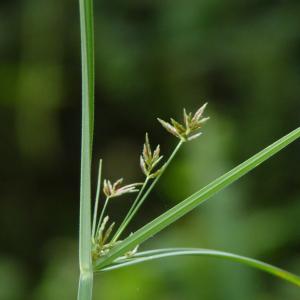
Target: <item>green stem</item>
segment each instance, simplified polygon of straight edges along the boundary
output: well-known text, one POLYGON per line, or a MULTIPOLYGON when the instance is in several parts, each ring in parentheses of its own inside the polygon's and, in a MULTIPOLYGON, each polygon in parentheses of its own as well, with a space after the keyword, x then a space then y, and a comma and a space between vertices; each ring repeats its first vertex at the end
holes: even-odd
POLYGON ((126 216, 124 220, 124 221, 128 219, 128 216, 129 218, 131 214, 134 209, 139 201, 140 197, 142 196, 143 192, 145 189, 150 179, 151 178, 147 177, 146 178, 141 189, 140 190, 137 197, 136 198, 134 202, 126 216))
POLYGON ((130 218, 131 215, 134 209, 138 203, 149 181, 149 177, 146 177, 146 178, 141 189, 140 190, 130 209, 124 219, 114 236, 113 235, 112 242, 118 241, 117 240, 125 228, 124 227, 128 218, 130 218))
POLYGON ((77 299, 80 300, 88 300, 92 299, 93 280, 93 272, 90 272, 86 273, 81 273, 80 275, 78 292, 77 299))
POLYGON ((118 234, 117 236, 113 238, 113 241, 117 240, 117 239, 122 233, 125 230, 129 223, 135 215, 143 203, 157 183, 162 175, 169 165, 179 150, 184 142, 184 141, 181 140, 177 145, 166 163, 164 165, 162 168, 162 170, 149 187, 139 202, 133 210, 131 214, 124 222, 123 227, 118 230, 118 234))
POLYGON ((96 235, 101 225, 104 215, 106 209, 109 201, 110 197, 107 197, 106 199, 103 207, 101 213, 98 224, 97 229, 95 233, 96 235))
POLYGON ((81 43, 82 77, 82 120, 81 153, 81 168, 80 191, 80 213, 79 236, 79 258, 80 276, 78 292, 78 300, 92 300, 93 271, 91 253, 91 166, 92 154, 94 98, 94 65, 93 8, 93 4, 92 0, 79 0, 80 21, 81 43))
POLYGON ((100 159, 99 162, 98 177, 97 184, 97 188, 95 202, 94 211, 92 227, 92 238, 94 242, 95 237, 95 233, 97 220, 98 208, 100 193, 101 187, 101 183, 102 165, 102 159, 100 159))

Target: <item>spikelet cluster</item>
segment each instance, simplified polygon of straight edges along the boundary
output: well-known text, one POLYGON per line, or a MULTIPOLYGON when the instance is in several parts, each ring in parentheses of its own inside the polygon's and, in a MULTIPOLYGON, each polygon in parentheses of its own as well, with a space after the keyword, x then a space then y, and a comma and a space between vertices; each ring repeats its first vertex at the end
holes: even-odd
POLYGON ((198 109, 194 115, 191 114, 193 113, 187 113, 185 109, 183 111, 183 120, 184 120, 183 124, 182 124, 171 118, 170 121, 172 122, 170 123, 158 118, 158 120, 165 129, 172 134, 184 142, 192 140, 198 137, 202 134, 202 133, 198 130, 202 128, 203 124, 209 120, 209 117, 203 117, 203 114, 205 109, 207 105, 207 103, 206 103, 198 109))
POLYGON ((164 156, 160 156, 160 145, 157 145, 157 146, 153 152, 152 151, 149 140, 148 134, 146 133, 144 146, 143 147, 143 151, 141 156, 140 157, 140 165, 143 172, 147 178, 153 178, 157 177, 160 173, 161 169, 154 170, 163 157, 164 156))
POLYGON ((123 186, 121 186, 122 182, 123 182, 123 178, 117 180, 113 185, 110 180, 105 179, 103 185, 103 191, 106 196, 106 197, 111 198, 120 196, 125 194, 130 193, 138 192, 140 190, 137 188, 140 184, 141 186, 141 183, 135 183, 123 186))

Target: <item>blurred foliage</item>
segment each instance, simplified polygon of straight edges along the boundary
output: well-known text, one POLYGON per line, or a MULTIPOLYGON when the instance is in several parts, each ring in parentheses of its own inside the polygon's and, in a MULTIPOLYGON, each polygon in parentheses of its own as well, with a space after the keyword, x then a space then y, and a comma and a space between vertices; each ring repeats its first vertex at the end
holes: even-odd
MULTIPOLYGON (((178 117, 183 106, 193 111, 205 101, 209 102, 208 113, 211 117, 202 138, 186 146, 169 170, 130 230, 135 229, 252 154, 299 125, 300 111, 300 32, 300 1, 175 0, 155 1, 95 1, 96 57, 96 99, 95 160, 103 156, 105 176, 114 179, 123 176, 128 180, 139 180, 142 176, 137 162, 146 130, 155 142, 160 142, 165 155, 170 152, 175 140, 161 129, 155 118, 178 117)), ((78 5, 73 1, 11 1, 1 1, 0 17, 1 92, 0 99, 1 136, 0 219, 0 300, 37 299, 75 299, 77 283, 77 248, 79 188, 80 96, 80 59, 78 5)), ((147 243, 142 247, 177 246, 209 247, 257 257, 300 274, 300 235, 297 221, 300 214, 299 142, 294 144, 251 174, 147 243)), ((116 299, 168 299, 299 300, 299 289, 264 274, 235 265, 210 259, 178 258, 98 275, 95 281, 95 298, 116 299)), ((117 199, 109 212, 118 220, 127 212, 129 199, 117 199)))

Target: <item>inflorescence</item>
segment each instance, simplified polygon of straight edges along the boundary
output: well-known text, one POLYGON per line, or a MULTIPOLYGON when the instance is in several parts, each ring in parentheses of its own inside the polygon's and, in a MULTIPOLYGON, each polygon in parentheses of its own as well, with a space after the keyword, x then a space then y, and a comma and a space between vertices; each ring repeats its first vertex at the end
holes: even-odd
MULTIPOLYGON (((92 259, 95 261, 106 254, 117 244, 122 240, 117 240, 142 203, 144 199, 150 192, 162 173, 174 156, 183 142, 190 141, 197 138, 203 133, 199 131, 210 117, 202 117, 207 104, 206 103, 198 109, 194 115, 183 110, 183 122, 182 124, 171 118, 170 123, 158 118, 158 120, 165 129, 180 140, 179 147, 177 146, 167 162, 162 167, 158 168, 159 163, 162 161, 163 157, 160 153, 160 145, 157 145, 154 151, 152 151, 148 135, 146 132, 145 141, 140 159, 140 166, 145 178, 144 183, 135 183, 122 186, 123 177, 112 184, 110 180, 105 179, 103 182, 103 192, 106 198, 97 224, 93 224, 93 227, 97 227, 92 237, 92 259), (108 224, 109 220, 109 216, 104 216, 109 200, 126 194, 136 193, 139 192, 129 211, 120 227, 111 239, 111 235, 115 227, 115 223, 108 224), (152 179, 156 179, 149 187, 148 182, 152 179), (139 186, 142 186, 140 190, 139 186)), ((137 247, 124 255, 129 257, 137 253, 137 247)), ((96 199, 95 210, 95 216, 97 216, 98 199, 96 199)))

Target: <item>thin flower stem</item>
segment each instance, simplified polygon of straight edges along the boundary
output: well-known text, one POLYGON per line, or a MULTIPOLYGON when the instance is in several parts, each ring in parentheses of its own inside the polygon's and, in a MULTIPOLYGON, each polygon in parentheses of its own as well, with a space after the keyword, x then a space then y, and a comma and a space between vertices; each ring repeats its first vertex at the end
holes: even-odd
POLYGON ((95 235, 96 225, 97 221, 98 209, 99 199, 101 187, 101 183, 102 165, 102 159, 100 159, 99 162, 98 174, 97 187, 95 202, 94 209, 93 219, 92 228, 92 239, 94 243, 95 235))
POLYGON ((95 233, 96 235, 101 225, 103 217, 104 217, 104 214, 108 204, 110 197, 106 197, 104 205, 102 209, 98 224, 97 229, 95 233))
POLYGON ((116 232, 112 239, 112 242, 116 241, 119 237, 122 232, 123 232, 124 228, 123 227, 127 225, 125 225, 128 218, 130 218, 131 215, 139 201, 150 179, 151 178, 147 177, 146 178, 141 189, 140 190, 130 209, 125 217, 123 221, 116 232))
POLYGON ((141 189, 140 189, 139 193, 130 209, 125 218, 124 221, 128 219, 128 217, 129 217, 136 206, 144 191, 150 179, 151 178, 147 177, 146 178, 141 189))
POLYGON ((123 226, 118 231, 118 235, 113 238, 113 241, 117 240, 117 239, 122 233, 126 228, 139 209, 154 187, 159 180, 162 175, 169 165, 179 150, 184 142, 185 141, 181 140, 180 141, 175 148, 168 160, 164 165, 160 173, 155 179, 144 194, 133 210, 131 214, 124 222, 123 226))

